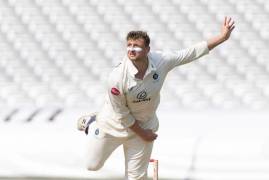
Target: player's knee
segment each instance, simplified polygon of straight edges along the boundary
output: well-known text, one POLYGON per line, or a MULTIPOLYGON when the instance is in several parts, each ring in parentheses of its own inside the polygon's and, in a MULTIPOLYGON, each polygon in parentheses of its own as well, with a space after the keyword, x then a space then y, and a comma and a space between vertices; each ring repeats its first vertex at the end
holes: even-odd
POLYGON ((88 163, 87 166, 87 170, 92 171, 96 171, 102 168, 103 164, 102 163, 98 163, 92 162, 94 163, 88 163))

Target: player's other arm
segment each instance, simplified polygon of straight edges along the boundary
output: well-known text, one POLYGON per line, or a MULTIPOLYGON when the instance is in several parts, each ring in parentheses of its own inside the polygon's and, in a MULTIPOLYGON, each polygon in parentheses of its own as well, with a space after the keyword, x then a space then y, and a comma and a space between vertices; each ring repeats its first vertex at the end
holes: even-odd
POLYGON ((130 112, 129 108, 127 107, 126 102, 125 96, 123 91, 122 86, 120 79, 122 79, 120 77, 121 75, 118 69, 114 69, 110 74, 108 80, 108 84, 107 91, 109 99, 109 103, 110 103, 113 110, 113 112, 112 116, 116 119, 126 128, 127 128, 133 124, 134 124, 135 120, 135 119, 130 112))
POLYGON ((143 129, 139 124, 137 120, 136 120, 134 124, 132 126, 128 127, 143 139, 143 140, 148 141, 152 141, 156 139, 157 138, 157 134, 155 133, 150 129, 143 129))
POLYGON ((210 50, 211 50, 220 44, 224 42, 229 39, 231 33, 235 27, 234 21, 229 17, 230 18, 225 17, 224 21, 221 28, 221 33, 218 35, 212 38, 207 41, 209 51, 210 50))

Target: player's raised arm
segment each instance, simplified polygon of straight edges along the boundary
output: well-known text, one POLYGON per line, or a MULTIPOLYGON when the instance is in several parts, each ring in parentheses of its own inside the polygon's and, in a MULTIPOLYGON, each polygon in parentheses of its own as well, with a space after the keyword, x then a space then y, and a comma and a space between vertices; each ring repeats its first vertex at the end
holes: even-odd
POLYGON ((224 21, 221 28, 221 33, 219 35, 212 38, 207 41, 208 45, 208 49, 211 50, 220 44, 229 39, 229 38, 231 34, 231 33, 235 27, 235 23, 233 19, 232 21, 232 18, 228 17, 230 18, 225 17, 224 21))
POLYGON ((165 68, 169 71, 175 67, 181 65, 189 63, 209 53, 210 49, 211 50, 220 44, 229 39, 231 33, 235 27, 235 25, 234 21, 230 18, 225 17, 224 21, 221 27, 221 30, 220 34, 214 37, 209 39, 210 40, 200 42, 192 46, 182 50, 176 51, 163 52, 162 54, 162 58, 164 61, 167 68, 165 68))

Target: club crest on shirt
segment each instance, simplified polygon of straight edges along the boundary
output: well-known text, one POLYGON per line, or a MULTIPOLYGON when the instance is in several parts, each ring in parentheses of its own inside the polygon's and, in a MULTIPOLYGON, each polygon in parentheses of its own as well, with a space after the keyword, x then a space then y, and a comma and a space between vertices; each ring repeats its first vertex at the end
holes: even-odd
POLYGON ((112 94, 117 96, 120 95, 120 92, 117 88, 113 87, 112 89, 111 87, 111 92, 112 94))
POLYGON ((158 80, 159 76, 157 73, 154 73, 153 75, 153 79, 156 80, 158 80))

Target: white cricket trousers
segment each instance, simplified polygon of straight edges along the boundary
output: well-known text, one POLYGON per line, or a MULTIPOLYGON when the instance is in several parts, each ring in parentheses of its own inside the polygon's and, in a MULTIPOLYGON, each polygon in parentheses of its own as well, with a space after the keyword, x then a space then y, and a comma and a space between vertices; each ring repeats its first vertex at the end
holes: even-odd
POLYGON ((105 162, 114 150, 121 145, 123 145, 125 158, 125 176, 127 180, 147 180, 147 169, 148 167, 153 145, 153 142, 147 142, 143 140, 137 136, 127 139, 128 138, 120 138, 114 137, 101 131, 97 126, 95 122, 90 125, 89 130, 87 138, 88 143, 87 158, 87 169, 91 171, 95 171, 99 169, 103 166, 105 162))

